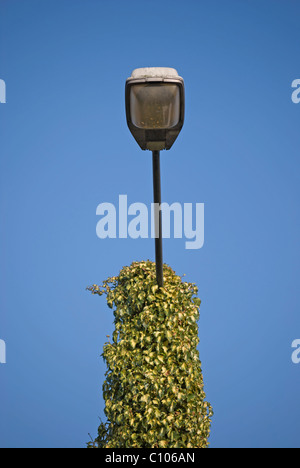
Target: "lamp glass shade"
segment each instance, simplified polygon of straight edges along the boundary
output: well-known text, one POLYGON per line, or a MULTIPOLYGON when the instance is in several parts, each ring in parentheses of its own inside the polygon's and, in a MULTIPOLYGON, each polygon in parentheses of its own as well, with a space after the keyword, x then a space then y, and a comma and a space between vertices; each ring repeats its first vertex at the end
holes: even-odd
POLYGON ((136 127, 143 129, 168 129, 176 126, 180 119, 180 90, 178 84, 168 83, 144 83, 140 84, 135 84, 131 86, 130 97, 130 110, 132 122, 136 127))

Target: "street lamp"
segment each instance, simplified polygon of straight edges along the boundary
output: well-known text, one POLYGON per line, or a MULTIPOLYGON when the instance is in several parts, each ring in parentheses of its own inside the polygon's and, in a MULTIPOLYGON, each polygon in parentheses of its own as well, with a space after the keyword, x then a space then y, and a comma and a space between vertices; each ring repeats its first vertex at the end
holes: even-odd
MULTIPOLYGON (((184 94, 184 82, 175 69, 158 67, 156 68, 140 68, 133 71, 131 77, 127 79, 125 90, 126 116, 129 129, 142 150, 150 150, 153 154, 153 176, 154 202, 160 209, 161 201, 160 162, 160 150, 169 150, 172 146, 181 130, 184 120, 185 99, 184 94)), ((162 232, 161 209, 157 218, 155 228, 156 275, 159 287, 163 286, 162 232)))

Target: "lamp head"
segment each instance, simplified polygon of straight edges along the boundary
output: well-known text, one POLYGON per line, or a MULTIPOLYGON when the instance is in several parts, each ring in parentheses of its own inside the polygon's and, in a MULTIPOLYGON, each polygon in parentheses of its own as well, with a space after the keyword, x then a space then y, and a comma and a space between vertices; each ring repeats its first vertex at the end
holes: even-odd
POLYGON ((131 77, 127 79, 125 91, 126 112, 127 124, 132 134, 139 145, 143 150, 147 149, 153 151, 157 150, 170 149, 179 134, 184 122, 184 110, 185 106, 184 91, 184 82, 175 69, 171 68, 162 68, 141 68, 133 71, 131 77))

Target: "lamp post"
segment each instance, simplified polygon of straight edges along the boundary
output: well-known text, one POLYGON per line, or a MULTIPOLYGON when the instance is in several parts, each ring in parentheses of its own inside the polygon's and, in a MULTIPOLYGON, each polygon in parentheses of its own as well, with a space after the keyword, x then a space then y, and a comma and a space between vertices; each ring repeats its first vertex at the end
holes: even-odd
POLYGON ((160 150, 169 150, 172 146, 181 130, 184 120, 185 101, 184 96, 184 82, 174 68, 155 68, 140 68, 133 71, 131 77, 127 79, 125 90, 126 117, 129 129, 142 150, 151 150, 153 155, 153 186, 155 207, 158 211, 158 216, 155 215, 155 239, 156 273, 158 287, 163 287, 163 268, 162 235, 161 196, 160 159, 160 150))

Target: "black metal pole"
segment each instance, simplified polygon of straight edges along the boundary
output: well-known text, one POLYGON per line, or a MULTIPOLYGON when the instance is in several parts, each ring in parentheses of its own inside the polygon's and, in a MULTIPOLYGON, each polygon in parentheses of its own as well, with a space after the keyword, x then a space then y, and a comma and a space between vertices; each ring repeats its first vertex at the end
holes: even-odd
POLYGON ((162 216, 160 208, 161 204, 161 187, 160 164, 160 151, 153 151, 153 183, 154 197, 155 209, 154 213, 155 223, 155 244, 156 266, 156 274, 158 286, 161 287, 163 286, 163 262, 162 239, 162 216), (157 206, 159 207, 158 216, 157 216, 156 212, 157 206))

